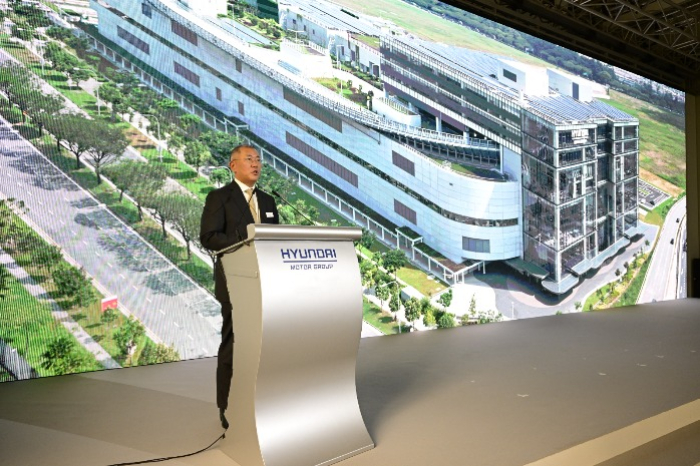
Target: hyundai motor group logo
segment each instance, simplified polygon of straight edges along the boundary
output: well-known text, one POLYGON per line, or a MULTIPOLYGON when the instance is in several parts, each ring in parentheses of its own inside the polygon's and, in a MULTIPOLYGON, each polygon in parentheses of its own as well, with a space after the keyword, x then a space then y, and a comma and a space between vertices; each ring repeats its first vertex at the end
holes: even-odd
POLYGON ((291 270, 324 270, 332 269, 337 261, 337 255, 335 248, 283 248, 279 250, 284 264, 289 264, 291 270))

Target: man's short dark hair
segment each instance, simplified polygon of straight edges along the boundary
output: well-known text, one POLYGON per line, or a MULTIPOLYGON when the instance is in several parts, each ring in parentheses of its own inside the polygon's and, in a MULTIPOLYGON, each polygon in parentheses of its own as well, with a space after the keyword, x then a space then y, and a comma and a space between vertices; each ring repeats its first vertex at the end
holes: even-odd
POLYGON ((230 154, 230 162, 236 154, 242 149, 245 148, 249 148, 254 150, 258 153, 258 149, 254 146, 249 144, 240 144, 235 147, 232 150, 230 154))

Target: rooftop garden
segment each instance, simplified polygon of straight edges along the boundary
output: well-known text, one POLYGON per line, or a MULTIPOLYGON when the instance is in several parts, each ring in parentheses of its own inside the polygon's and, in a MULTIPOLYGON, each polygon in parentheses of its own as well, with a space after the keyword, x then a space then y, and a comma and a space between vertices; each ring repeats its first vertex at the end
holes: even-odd
POLYGON ((352 80, 344 81, 344 82, 339 79, 334 77, 335 78, 314 78, 314 81, 335 92, 339 92, 345 98, 356 103, 362 107, 367 108, 368 94, 363 92, 361 84, 354 88, 352 80))
POLYGON ((379 37, 366 35, 354 35, 353 38, 366 45, 375 49, 379 50, 380 46, 380 41, 379 37))

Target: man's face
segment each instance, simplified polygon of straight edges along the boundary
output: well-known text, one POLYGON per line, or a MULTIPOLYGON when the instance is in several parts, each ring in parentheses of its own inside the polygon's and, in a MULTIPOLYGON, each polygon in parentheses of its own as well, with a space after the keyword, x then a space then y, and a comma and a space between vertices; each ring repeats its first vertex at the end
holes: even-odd
POLYGON ((262 168, 259 156, 255 149, 247 147, 242 147, 234 155, 230 162, 230 168, 234 174, 236 179, 248 186, 252 187, 258 180, 262 168))

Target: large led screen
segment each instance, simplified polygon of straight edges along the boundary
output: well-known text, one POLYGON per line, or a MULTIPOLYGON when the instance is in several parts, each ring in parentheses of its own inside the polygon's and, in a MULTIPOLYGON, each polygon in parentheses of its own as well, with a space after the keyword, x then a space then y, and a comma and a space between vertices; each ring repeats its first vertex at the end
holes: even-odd
POLYGON ((0 5, 0 340, 0 381, 5 381, 214 356, 219 343, 220 308, 213 295, 212 258, 199 244, 199 224, 206 193, 231 181, 227 163, 231 149, 242 142, 257 147, 265 165, 258 187, 276 196, 283 223, 362 226, 364 234, 356 246, 364 291, 363 336, 376 336, 601 309, 686 297, 684 94, 663 85, 435 1, 365 0, 202 1, 168 0, 101 0, 60 6, 47 1, 13 1, 0 5))

